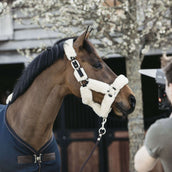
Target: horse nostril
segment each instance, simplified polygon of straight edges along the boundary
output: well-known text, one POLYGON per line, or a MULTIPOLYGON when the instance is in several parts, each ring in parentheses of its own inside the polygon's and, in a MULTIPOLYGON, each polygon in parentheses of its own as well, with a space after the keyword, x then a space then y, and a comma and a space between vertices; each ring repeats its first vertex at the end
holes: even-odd
POLYGON ((129 98, 129 102, 132 109, 134 109, 136 102, 136 100, 134 96, 132 95, 130 95, 129 98))

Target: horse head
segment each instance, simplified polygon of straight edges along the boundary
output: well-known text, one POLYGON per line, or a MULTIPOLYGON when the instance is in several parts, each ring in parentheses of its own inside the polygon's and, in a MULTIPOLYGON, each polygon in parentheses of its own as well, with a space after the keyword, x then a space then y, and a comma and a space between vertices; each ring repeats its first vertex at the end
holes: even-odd
POLYGON ((108 67, 104 61, 100 58, 91 42, 88 39, 89 33, 87 29, 83 34, 76 38, 67 42, 66 47, 64 42, 65 55, 68 59, 67 64, 69 68, 66 81, 69 89, 71 93, 78 97, 82 98, 83 103, 90 105, 93 109, 98 115, 103 117, 107 117, 107 113, 109 113, 112 108, 115 113, 120 116, 124 115, 128 115, 130 113, 134 111, 136 101, 134 95, 132 91, 127 84, 128 82, 127 78, 123 76, 118 76, 108 67), (101 114, 104 109, 107 111, 105 114, 101 114), (114 96, 114 100, 110 98, 114 96), (111 106, 108 110, 108 106, 111 106), (109 104, 110 100, 112 102, 109 104))

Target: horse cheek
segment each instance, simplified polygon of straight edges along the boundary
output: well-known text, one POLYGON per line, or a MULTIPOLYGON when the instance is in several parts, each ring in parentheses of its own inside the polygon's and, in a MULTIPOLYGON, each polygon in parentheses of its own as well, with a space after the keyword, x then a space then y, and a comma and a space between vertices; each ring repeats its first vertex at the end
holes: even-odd
POLYGON ((77 82, 73 74, 73 72, 68 75, 69 77, 67 79, 66 84, 67 82, 67 86, 68 88, 70 93, 76 95, 74 96, 80 97, 80 83, 77 82))

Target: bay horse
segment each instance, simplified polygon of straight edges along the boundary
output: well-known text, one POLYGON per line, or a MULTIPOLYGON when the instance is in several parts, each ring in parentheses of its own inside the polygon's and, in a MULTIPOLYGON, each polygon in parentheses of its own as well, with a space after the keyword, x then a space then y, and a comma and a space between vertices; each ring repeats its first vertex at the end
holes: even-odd
POLYGON ((107 115, 112 108, 115 113, 120 116, 127 115, 133 111, 135 106, 135 98, 133 93, 127 84, 127 82, 120 84, 121 80, 126 80, 125 76, 118 77, 105 63, 98 55, 92 43, 88 39, 89 33, 88 28, 83 34, 77 37, 63 39, 55 43, 54 46, 50 47, 45 50, 32 61, 24 71, 14 88, 11 101, 6 105, 0 105, 0 135, 1 139, 0 156, 0 171, 5 172, 9 172, 13 171, 20 172, 34 172, 38 171, 45 172, 60 172, 60 154, 53 133, 53 125, 65 95, 72 94, 83 99, 83 103, 90 105, 96 113, 102 117, 107 117, 107 115), (116 88, 120 85, 120 89, 116 88))

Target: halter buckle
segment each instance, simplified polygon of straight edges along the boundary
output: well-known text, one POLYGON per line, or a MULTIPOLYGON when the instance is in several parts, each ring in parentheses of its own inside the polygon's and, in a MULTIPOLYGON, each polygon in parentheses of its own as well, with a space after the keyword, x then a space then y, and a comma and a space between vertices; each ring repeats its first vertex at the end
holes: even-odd
POLYGON ((75 69, 76 70, 80 68, 80 66, 79 62, 75 59, 74 58, 71 62, 71 64, 74 70, 75 69))
POLYGON ((80 82, 80 83, 82 87, 86 87, 89 82, 88 80, 84 80, 80 82))

